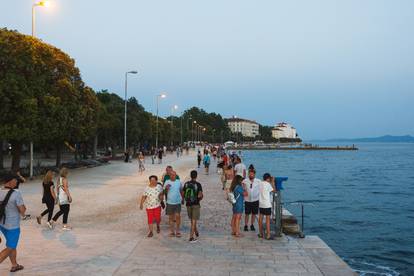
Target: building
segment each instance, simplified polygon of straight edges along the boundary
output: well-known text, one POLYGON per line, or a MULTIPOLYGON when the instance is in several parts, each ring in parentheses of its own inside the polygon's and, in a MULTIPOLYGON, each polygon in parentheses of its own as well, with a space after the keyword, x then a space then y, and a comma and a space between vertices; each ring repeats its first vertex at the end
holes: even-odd
POLYGON ((285 138, 287 138, 292 139, 297 138, 297 133, 295 128, 289 124, 283 122, 276 124, 276 125, 272 130, 272 137, 276 139, 285 138))
POLYGON ((257 122, 250 120, 235 117, 231 117, 233 118, 227 119, 228 125, 232 133, 240 133, 245 137, 251 137, 253 138, 259 135, 259 125, 257 122))

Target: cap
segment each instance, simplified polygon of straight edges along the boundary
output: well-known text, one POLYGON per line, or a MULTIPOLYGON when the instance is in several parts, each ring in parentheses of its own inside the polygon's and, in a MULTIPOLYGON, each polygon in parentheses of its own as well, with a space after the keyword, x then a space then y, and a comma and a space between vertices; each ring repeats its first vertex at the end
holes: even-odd
POLYGON ((265 173, 263 176, 263 180, 266 180, 270 178, 272 176, 268 173, 265 173))
POLYGON ((6 183, 7 183, 14 179, 15 179, 19 182, 20 181, 20 177, 17 174, 13 173, 9 173, 3 176, 2 177, 2 178, 5 184, 6 183))

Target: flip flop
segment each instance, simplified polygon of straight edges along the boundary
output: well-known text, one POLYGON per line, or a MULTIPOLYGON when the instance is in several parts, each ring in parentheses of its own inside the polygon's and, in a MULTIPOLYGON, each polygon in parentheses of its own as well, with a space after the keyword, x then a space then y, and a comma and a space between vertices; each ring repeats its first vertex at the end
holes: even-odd
POLYGON ((259 234, 258 235, 259 238, 263 238, 263 235, 259 234))
POLYGON ((153 237, 153 232, 151 232, 146 236, 149 238, 153 237))
POLYGON ((175 233, 171 233, 170 232, 169 237, 175 237, 175 233))
POLYGON ((177 232, 176 235, 177 238, 181 238, 181 233, 179 232, 177 232))
POLYGON ((24 269, 24 267, 23 266, 18 264, 17 266, 11 268, 10 272, 16 272, 24 269))
POLYGON ((267 237, 264 239, 269 240, 274 240, 274 238, 270 236, 271 237, 267 237))

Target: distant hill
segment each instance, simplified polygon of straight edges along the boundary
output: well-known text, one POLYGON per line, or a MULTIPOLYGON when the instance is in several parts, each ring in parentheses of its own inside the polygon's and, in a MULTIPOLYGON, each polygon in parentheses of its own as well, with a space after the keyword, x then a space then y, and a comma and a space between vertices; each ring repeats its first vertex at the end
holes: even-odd
POLYGON ((414 137, 409 135, 402 136, 398 136, 386 135, 384 136, 368 138, 364 138, 344 139, 340 139, 342 138, 336 139, 321 140, 319 141, 328 142, 349 142, 353 143, 360 142, 380 142, 384 143, 391 142, 395 143, 396 142, 406 142, 404 143, 410 142, 414 142, 414 137))

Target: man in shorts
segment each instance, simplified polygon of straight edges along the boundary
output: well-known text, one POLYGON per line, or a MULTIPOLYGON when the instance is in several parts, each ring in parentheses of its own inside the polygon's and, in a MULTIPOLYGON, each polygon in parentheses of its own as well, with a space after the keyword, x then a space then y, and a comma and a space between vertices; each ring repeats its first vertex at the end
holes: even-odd
POLYGON ((203 194, 202 187, 200 183, 196 181, 197 179, 197 171, 194 170, 190 172, 191 180, 185 183, 183 188, 184 194, 184 198, 186 202, 188 216, 191 221, 191 227, 189 243, 190 242, 192 243, 197 241, 199 234, 197 227, 197 222, 200 218, 200 202, 203 198, 203 194))
POLYGON ((7 258, 9 258, 12 264, 10 272, 14 272, 25 269, 22 265, 18 264, 16 259, 17 255, 17 250, 20 234, 20 218, 25 216, 26 207, 25 207, 22 196, 18 188, 18 186, 21 181, 21 177, 16 174, 9 174, 4 177, 4 187, 0 191, 0 202, 7 201, 4 211, 6 217, 4 222, 2 217, 0 220, 0 230, 3 234, 6 240, 6 248, 0 252, 0 264, 7 258))
POLYGON ((164 192, 166 196, 166 200, 167 204, 166 209, 166 213, 169 217, 170 232, 170 237, 176 237, 180 238, 181 236, 180 230, 181 216, 180 217, 181 209, 181 204, 183 204, 183 194, 180 180, 176 178, 176 171, 171 171, 170 179, 165 182, 164 187, 164 192))
POLYGON ((243 182, 244 187, 247 192, 247 197, 245 197, 245 222, 244 231, 249 231, 248 225, 249 221, 249 217, 251 217, 250 224, 250 230, 255 231, 254 223, 257 216, 259 212, 259 195, 260 191, 259 188, 261 180, 255 178, 256 172, 254 168, 249 169, 248 177, 243 182))
POLYGON ((275 179, 268 173, 264 173, 263 180, 260 184, 259 189, 260 193, 259 194, 259 226, 259 233, 260 231, 259 237, 264 239, 263 226, 263 219, 265 216, 266 222, 266 239, 271 239, 270 230, 270 224, 271 208, 272 206, 270 197, 270 193, 275 191, 275 179))

